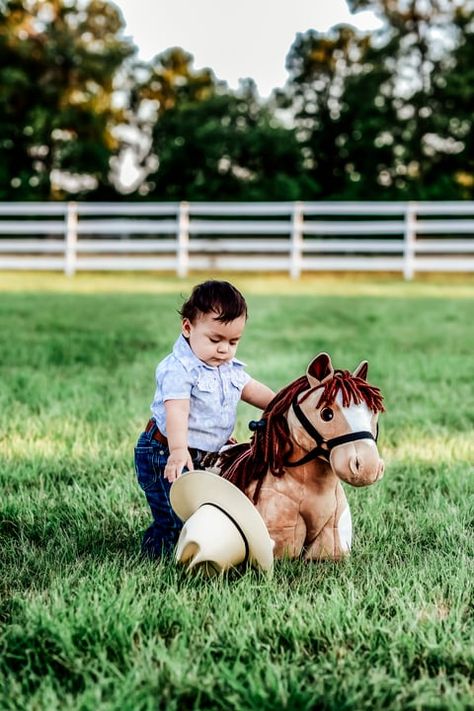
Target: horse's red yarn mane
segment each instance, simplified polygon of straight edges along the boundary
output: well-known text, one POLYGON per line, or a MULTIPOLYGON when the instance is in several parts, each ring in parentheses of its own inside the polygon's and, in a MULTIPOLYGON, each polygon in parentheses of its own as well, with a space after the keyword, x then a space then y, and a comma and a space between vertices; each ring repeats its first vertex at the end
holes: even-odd
MULTIPOLYGON (((351 403, 358 404, 365 402, 370 410, 375 413, 384 411, 383 402, 383 397, 378 387, 369 385, 364 379, 354 376, 349 370, 335 370, 334 375, 325 385, 318 403, 318 408, 324 404, 331 405, 334 401, 338 393, 341 392, 343 407, 349 407, 351 403)), ((308 396, 306 395, 303 400, 308 396)))
MULTIPOLYGON (((267 471, 278 477, 284 476, 286 462, 294 452, 287 420, 285 416, 294 398, 302 392, 308 391, 300 401, 304 401, 315 388, 310 386, 306 374, 280 390, 264 411, 262 418, 265 422, 265 427, 256 431, 249 442, 234 446, 222 453, 219 463, 221 475, 242 490, 245 491, 252 481, 259 480, 253 496, 254 503, 258 500, 260 489, 267 471)), ((364 380, 352 375, 348 370, 335 370, 334 375, 325 385, 318 402, 318 408, 324 404, 331 405, 340 391, 344 407, 365 402, 370 410, 374 412, 383 412, 383 398, 379 389, 370 385, 364 380)))

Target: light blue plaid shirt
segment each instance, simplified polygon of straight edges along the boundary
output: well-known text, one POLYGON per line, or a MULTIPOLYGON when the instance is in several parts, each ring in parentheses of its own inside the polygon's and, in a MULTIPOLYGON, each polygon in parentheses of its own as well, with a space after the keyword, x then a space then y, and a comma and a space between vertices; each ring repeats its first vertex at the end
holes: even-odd
POLYGON ((233 431, 235 424, 237 407, 243 388, 252 378, 244 371, 245 364, 235 358, 217 367, 207 365, 195 355, 183 335, 180 335, 173 347, 173 352, 158 364, 156 371, 156 390, 151 408, 152 414, 160 431, 166 436, 166 419, 164 401, 171 399, 190 399, 190 408, 188 426, 188 446, 206 451, 217 451, 227 442, 233 431))

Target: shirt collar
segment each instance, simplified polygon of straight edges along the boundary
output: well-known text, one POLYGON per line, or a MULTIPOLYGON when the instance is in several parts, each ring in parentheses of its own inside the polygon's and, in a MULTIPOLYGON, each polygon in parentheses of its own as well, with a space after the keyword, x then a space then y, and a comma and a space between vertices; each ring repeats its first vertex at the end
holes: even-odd
MULTIPOLYGON (((173 346, 173 354, 188 371, 197 366, 206 368, 210 370, 218 370, 217 366, 210 366, 199 359, 194 353, 185 337, 181 333, 173 346)), ((230 361, 218 367, 221 368, 228 368, 234 365, 246 366, 243 362, 235 358, 230 361)))

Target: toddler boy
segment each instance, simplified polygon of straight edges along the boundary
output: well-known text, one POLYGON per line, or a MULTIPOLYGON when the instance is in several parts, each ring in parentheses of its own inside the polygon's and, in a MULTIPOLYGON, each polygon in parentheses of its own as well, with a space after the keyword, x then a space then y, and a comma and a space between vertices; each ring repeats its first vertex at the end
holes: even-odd
POLYGON ((172 483, 185 469, 197 469, 207 452, 217 452, 229 440, 235 425, 237 406, 240 399, 264 410, 275 394, 271 389, 248 375, 242 362, 234 357, 247 320, 247 307, 244 297, 233 285, 225 281, 210 280, 196 286, 180 311, 182 320, 181 334, 175 343, 172 352, 157 366, 155 396, 151 407, 152 415, 135 448, 135 467, 139 484, 144 491, 153 516, 153 523, 145 532, 142 545, 142 552, 153 558, 171 552, 177 540, 182 523, 171 508, 169 492, 172 483))

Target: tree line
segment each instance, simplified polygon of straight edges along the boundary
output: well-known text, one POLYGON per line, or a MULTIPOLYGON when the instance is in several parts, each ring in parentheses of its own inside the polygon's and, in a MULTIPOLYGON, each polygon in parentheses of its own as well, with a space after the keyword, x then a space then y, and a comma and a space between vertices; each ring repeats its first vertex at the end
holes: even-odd
POLYGON ((383 19, 383 29, 368 34, 341 24, 324 33, 311 30, 297 35, 287 55, 288 82, 263 102, 251 78, 233 92, 209 69, 195 70, 192 56, 181 48, 165 49, 147 64, 138 60, 135 46, 124 35, 124 22, 116 6, 104 0, 0 0, 0 200, 115 200, 124 198, 135 200, 361 200, 474 199, 474 0, 347 0, 351 10, 372 9, 383 19), (137 169, 137 181, 126 190, 120 180, 121 166, 131 159, 137 169))

